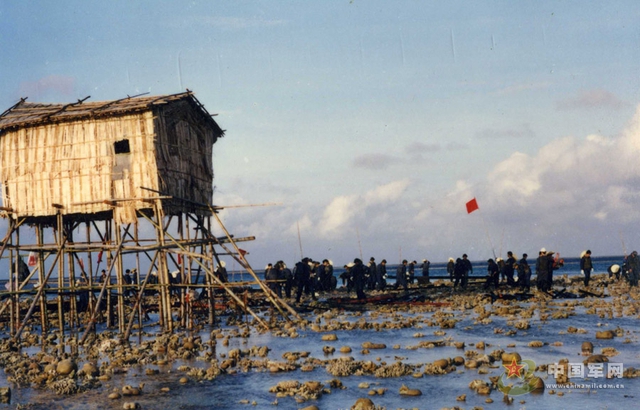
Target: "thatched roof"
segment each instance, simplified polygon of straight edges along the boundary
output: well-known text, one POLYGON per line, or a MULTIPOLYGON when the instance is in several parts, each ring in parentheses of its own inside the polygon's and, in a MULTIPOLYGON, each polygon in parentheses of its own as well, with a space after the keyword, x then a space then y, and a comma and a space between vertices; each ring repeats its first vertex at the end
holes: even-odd
POLYGON ((187 100, 194 105, 195 109, 200 110, 206 121, 218 131, 221 137, 223 132, 204 107, 195 97, 191 91, 171 95, 126 97, 118 100, 94 102, 85 102, 85 100, 79 100, 75 103, 65 104, 52 104, 30 103, 23 99, 0 115, 0 132, 10 129, 29 127, 55 123, 83 120, 126 115, 148 110, 155 106, 161 105, 180 100, 187 100))

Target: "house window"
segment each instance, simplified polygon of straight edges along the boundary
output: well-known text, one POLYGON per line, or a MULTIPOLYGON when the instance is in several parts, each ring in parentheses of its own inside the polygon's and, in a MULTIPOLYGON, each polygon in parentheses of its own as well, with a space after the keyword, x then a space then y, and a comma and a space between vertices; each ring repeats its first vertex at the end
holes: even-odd
POLYGON ((114 144, 115 155, 116 154, 129 154, 130 152, 130 147, 128 138, 123 140, 117 141, 114 144))

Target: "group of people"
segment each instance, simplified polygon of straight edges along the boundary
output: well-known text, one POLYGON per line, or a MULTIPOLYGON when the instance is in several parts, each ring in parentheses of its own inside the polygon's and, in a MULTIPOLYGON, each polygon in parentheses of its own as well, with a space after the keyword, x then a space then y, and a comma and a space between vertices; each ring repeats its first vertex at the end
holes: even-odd
MULTIPOLYGON (((519 261, 510 250, 507 254, 507 261, 499 257, 488 260, 487 277, 485 284, 485 288, 493 287, 497 288, 501 282, 510 287, 518 287, 523 291, 528 292, 531 286, 531 277, 533 272, 528 260, 528 256, 525 252, 519 261)), ((535 263, 536 281, 536 286, 539 290, 547 292, 551 289, 553 281, 553 271, 558 269, 563 266, 563 260, 558 257, 554 257, 555 252, 542 248, 539 253, 535 263)), ((581 260, 581 268, 584 262, 584 269, 591 272, 592 266, 590 259, 586 261, 581 260)), ((586 251, 583 255, 589 255, 584 259, 590 258, 591 251, 586 251)), ((584 281, 588 284, 588 278, 584 281)))
POLYGON ((269 288, 280 297, 282 297, 284 287, 284 294, 287 298, 291 298, 293 287, 297 286, 296 299, 299 302, 304 292, 317 300, 317 292, 334 290, 337 284, 337 280, 333 274, 333 263, 326 258, 321 262, 310 259, 305 257, 295 265, 293 271, 281 260, 273 264, 269 263, 265 268, 264 277, 269 288))

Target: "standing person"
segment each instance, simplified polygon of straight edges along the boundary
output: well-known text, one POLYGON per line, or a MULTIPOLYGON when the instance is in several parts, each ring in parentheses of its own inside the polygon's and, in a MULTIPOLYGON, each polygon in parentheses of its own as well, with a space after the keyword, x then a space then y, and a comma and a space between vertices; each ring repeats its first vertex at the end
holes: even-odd
POLYGON ((429 283, 429 275, 430 261, 425 258, 425 259, 422 260, 422 266, 421 264, 422 272, 422 276, 426 278, 426 283, 429 283))
POLYGON ((465 264, 461 258, 457 258, 454 267, 454 288, 456 287, 462 282, 464 288, 464 277, 466 269, 465 264))
POLYGON ((278 281, 280 278, 279 264, 274 265, 269 263, 266 267, 264 276, 269 288, 279 297, 281 298, 282 296, 281 284, 278 281))
POLYGON ((628 273, 629 283, 631 287, 638 287, 638 282, 640 275, 640 259, 637 251, 633 251, 628 257, 626 262, 628 273))
POLYGON ((129 269, 126 269, 123 279, 125 284, 125 287, 124 296, 129 298, 131 291, 129 287, 132 283, 132 281, 131 274, 129 269))
POLYGON ((311 270, 309 264, 309 258, 304 257, 301 261, 296 264, 294 273, 297 283, 296 303, 300 303, 300 301, 303 291, 307 293, 307 294, 311 294, 313 299, 317 301, 317 299, 314 293, 312 280, 311 275, 311 270))
POLYGON ((588 250, 581 255, 580 264, 581 273, 584 275, 584 286, 587 287, 589 286, 590 277, 593 267, 591 256, 591 252, 592 251, 588 250))
POLYGON ((530 267, 527 260, 528 254, 524 253, 521 259, 517 264, 518 268, 518 284, 523 292, 528 292, 530 287, 531 268, 530 267))
POLYGON ((515 266, 517 262, 517 261, 512 252, 508 251, 507 255, 508 257, 507 261, 505 263, 505 275, 507 279, 507 285, 515 288, 516 284, 514 280, 515 266))
POLYGON ((396 282, 394 288, 396 289, 402 286, 406 292, 408 289, 407 274, 407 261, 405 258, 399 266, 398 266, 396 274, 396 282))
POLYGON ((382 291, 385 289, 386 285, 386 276, 387 278, 386 263, 387 263, 386 259, 383 259, 377 267, 377 273, 376 271, 377 280, 376 278, 377 285, 377 289, 382 291))
POLYGON ((490 288, 492 285, 496 290, 499 285, 499 267, 493 259, 488 259, 487 264, 488 262, 487 273, 488 271, 487 279, 485 285, 484 284, 485 289, 490 288))
POLYGON ((418 263, 414 260, 408 264, 407 269, 408 283, 412 285, 414 283, 415 275, 415 265, 418 263))
POLYGON ((464 273, 462 281, 462 286, 465 290, 466 288, 468 283, 468 279, 469 275, 473 273, 473 268, 471 263, 469 259, 468 258, 467 254, 463 254, 462 263, 463 261, 464 269, 464 273))
POLYGON ((228 281, 228 274, 226 268, 226 264, 224 261, 220 261, 218 266, 215 271, 214 274, 222 283, 227 283, 228 281))
POLYGON ((352 270, 352 275, 355 289, 358 299, 365 299, 366 295, 364 291, 365 287, 365 267, 362 262, 359 258, 355 258, 353 263, 354 263, 352 270))
POLYGON ((455 280, 454 279, 455 267, 455 261, 454 259, 450 257, 447 264, 447 272, 449 275, 451 281, 455 280))
POLYGON ((506 265, 504 261, 501 257, 497 257, 495 261, 497 265, 499 270, 500 282, 505 283, 506 281, 506 274, 505 265, 506 265))
POLYGON ((537 285, 538 289, 545 292, 549 291, 552 287, 553 281, 553 277, 554 263, 553 256, 554 252, 547 252, 545 248, 542 248, 539 253, 539 256, 536 262, 537 281, 537 285))
POLYGON ((290 269, 286 265, 283 261, 279 261, 278 264, 280 267, 280 274, 281 278, 285 280, 284 289, 285 287, 285 294, 286 298, 291 298, 291 294, 293 285, 293 275, 290 269))
POLYGON ((101 270, 101 275, 99 279, 99 283, 101 284, 105 282, 107 278, 106 270, 104 269, 101 270))
POLYGON ((377 285, 377 266, 375 262, 375 258, 371 256, 368 266, 368 286, 367 286, 369 290, 373 290, 376 289, 377 285))
POLYGON ((335 290, 337 284, 337 280, 335 278, 333 274, 333 267, 332 263, 328 259, 324 259, 322 264, 324 272, 323 273, 323 280, 322 278, 323 286, 324 291, 330 291, 335 290))

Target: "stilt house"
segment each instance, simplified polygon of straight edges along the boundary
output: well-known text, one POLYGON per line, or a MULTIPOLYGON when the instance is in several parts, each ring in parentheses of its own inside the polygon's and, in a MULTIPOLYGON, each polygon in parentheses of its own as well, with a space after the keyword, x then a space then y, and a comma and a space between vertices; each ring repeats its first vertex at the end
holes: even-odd
POLYGON ((79 101, 71 104, 44 104, 21 101, 0 115, 0 182, 2 186, 2 209, 11 217, 38 223, 51 218, 60 212, 65 215, 87 220, 112 218, 118 223, 131 223, 137 220, 136 211, 150 209, 159 198, 165 215, 184 212, 209 213, 205 205, 211 202, 213 192, 212 146, 225 133, 190 91, 172 95, 130 97, 114 101, 94 102, 79 101))

